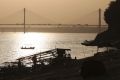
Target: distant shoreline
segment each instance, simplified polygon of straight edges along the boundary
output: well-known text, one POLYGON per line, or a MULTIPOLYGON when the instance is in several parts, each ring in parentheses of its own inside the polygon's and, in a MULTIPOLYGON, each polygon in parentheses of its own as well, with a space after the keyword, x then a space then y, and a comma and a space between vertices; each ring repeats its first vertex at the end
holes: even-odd
MULTIPOLYGON (((48 33, 46 32, 51 33, 98 33, 100 31, 104 31, 108 28, 106 27, 100 27, 102 28, 94 27, 27 27, 25 31, 28 32, 43 32, 48 33)), ((0 32, 23 32, 24 30, 24 28, 22 27, 0 27, 0 32)))

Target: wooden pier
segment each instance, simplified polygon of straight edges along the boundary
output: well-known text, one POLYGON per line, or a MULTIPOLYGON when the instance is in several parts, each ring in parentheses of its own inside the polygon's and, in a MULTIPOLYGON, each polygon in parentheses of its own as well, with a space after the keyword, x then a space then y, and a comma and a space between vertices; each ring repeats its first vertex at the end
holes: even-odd
POLYGON ((66 58, 67 60, 67 58, 71 58, 70 51, 72 50, 68 49, 63 49, 58 48, 50 50, 43 52, 41 52, 33 55, 22 57, 15 60, 17 61, 13 62, 7 62, 3 63, 5 66, 6 67, 10 66, 8 67, 16 66, 20 71, 23 66, 25 67, 38 68, 38 66, 41 67, 39 66, 48 65, 54 63, 56 63, 52 61, 57 61, 62 60, 66 58))

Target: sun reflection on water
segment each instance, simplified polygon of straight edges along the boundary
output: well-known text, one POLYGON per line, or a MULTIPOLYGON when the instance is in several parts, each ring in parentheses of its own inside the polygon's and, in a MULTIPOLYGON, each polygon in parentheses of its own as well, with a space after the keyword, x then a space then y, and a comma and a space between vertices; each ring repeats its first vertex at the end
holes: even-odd
POLYGON ((19 49, 18 53, 18 57, 25 56, 37 53, 43 51, 45 51, 47 43, 46 45, 47 41, 48 43, 49 38, 49 34, 45 33, 47 34, 43 33, 26 33, 24 34, 20 34, 19 37, 20 41, 19 43, 19 47, 18 51, 19 49), (36 47, 33 49, 21 49, 21 47, 36 47))
POLYGON ((91 34, 89 33, 39 33, 41 32, 36 33, 30 32, 28 34, 28 32, 24 34, 23 32, 7 32, 5 33, 0 33, 0 54, 1 52, 0 59, 0 63, 7 61, 9 61, 17 59, 21 57, 30 55, 34 54, 48 50, 56 48, 60 48, 71 49, 71 55, 74 59, 75 55, 77 58, 82 58, 87 56, 92 55, 95 53, 96 53, 96 48, 90 47, 86 47, 81 45, 81 41, 82 42, 85 40, 90 40, 95 39, 93 38, 97 35, 92 33, 91 34), (21 49, 22 45, 24 48, 24 46, 29 47, 35 47, 35 49, 21 49))

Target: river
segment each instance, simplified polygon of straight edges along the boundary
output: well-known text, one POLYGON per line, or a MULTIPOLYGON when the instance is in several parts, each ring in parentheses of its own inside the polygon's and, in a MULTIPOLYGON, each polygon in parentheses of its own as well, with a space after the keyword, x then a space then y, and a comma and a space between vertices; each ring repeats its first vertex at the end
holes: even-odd
POLYGON ((35 54, 39 52, 45 51, 50 49, 59 48, 64 48, 71 49, 71 52, 72 58, 77 57, 77 58, 81 58, 89 56, 92 56, 95 52, 96 54, 96 49, 98 48, 94 47, 88 47, 81 45, 81 41, 82 42, 85 40, 93 40, 97 34, 95 33, 39 33, 41 32, 37 33, 32 33, 34 32, 29 33, 25 33, 25 34, 22 32, 1 32, 0 35, 0 63, 6 62, 7 61, 11 61, 20 57, 26 56, 28 55, 35 54), (35 47, 35 49, 22 49, 20 48, 24 46, 30 47, 29 46, 35 47))

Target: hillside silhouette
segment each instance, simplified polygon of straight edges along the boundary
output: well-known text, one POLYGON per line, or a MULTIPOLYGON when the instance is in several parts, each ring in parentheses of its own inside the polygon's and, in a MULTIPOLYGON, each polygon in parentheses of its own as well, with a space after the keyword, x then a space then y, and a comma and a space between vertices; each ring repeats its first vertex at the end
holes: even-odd
POLYGON ((110 80, 119 80, 120 77, 118 77, 120 74, 118 73, 120 70, 120 53, 119 55, 120 49, 120 34, 119 36, 120 32, 120 0, 115 0, 117 1, 111 1, 111 3, 110 3, 108 8, 105 10, 104 15, 104 19, 107 24, 108 24, 108 29, 100 33, 96 36, 94 40, 88 41, 87 40, 82 43, 83 45, 88 46, 97 46, 98 48, 97 53, 94 54, 94 56, 84 59, 86 60, 82 66, 83 66, 82 69, 82 73, 81 71, 83 78, 89 77, 89 79, 92 75, 93 80, 95 76, 99 76, 95 74, 97 73, 98 75, 98 73, 102 75, 103 74, 107 73, 108 74, 110 78, 105 77, 101 80, 105 79, 110 80), (99 52, 99 48, 104 48, 102 47, 108 48, 105 51, 101 52, 99 52), (106 67, 101 67, 97 65, 99 65, 103 66, 102 65, 106 67), (102 69, 104 72, 101 73, 102 69), (98 63, 96 65, 96 62, 98 63), (94 69, 93 67, 94 64, 94 69), (98 62, 97 61, 99 61, 99 62, 98 62), (100 63, 99 63, 100 62, 102 62, 100 63))
POLYGON ((104 15, 105 22, 108 24, 108 29, 98 34, 94 40, 87 43, 87 45, 89 45, 101 47, 113 47, 120 48, 120 34, 119 36, 120 32, 120 14, 119 16, 120 12, 120 1, 118 0, 114 1, 112 1, 109 5, 109 7, 105 10, 104 15))

